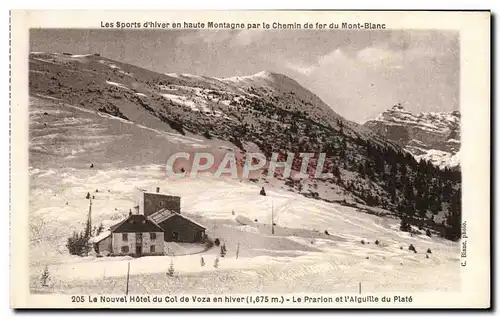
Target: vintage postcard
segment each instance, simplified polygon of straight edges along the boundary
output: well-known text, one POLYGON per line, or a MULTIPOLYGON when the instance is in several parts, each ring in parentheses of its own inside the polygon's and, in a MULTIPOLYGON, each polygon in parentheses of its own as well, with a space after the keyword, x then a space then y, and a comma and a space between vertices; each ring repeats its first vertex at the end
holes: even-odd
POLYGON ((11 180, 11 307, 22 308, 490 308, 490 12, 195 11, 11 11, 11 180))

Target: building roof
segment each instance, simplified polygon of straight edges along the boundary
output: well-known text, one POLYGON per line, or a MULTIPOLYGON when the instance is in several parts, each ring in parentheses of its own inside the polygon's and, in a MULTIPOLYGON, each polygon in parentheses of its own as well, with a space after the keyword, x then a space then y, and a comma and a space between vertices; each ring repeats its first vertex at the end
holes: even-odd
POLYGON ((119 233, 126 232, 163 232, 163 230, 156 224, 147 218, 143 215, 139 214, 132 214, 126 219, 110 227, 110 231, 113 233, 115 232, 119 233))
POLYGON ((100 234, 94 237, 93 237, 89 240, 91 244, 92 243, 98 243, 107 238, 111 235, 111 231, 109 230, 107 230, 100 233, 100 234))
POLYGON ((162 209, 147 217, 153 222, 158 225, 174 216, 177 216, 182 218, 204 229, 206 229, 206 227, 186 216, 182 214, 174 212, 168 209, 162 209))
POLYGON ((194 224, 195 224, 200 227, 204 229, 206 229, 206 227, 197 222, 190 218, 184 215, 178 214, 176 214, 183 218, 189 221, 194 224))
POLYGON ((115 229, 123 223, 127 221, 125 220, 129 219, 127 218, 109 227, 110 232, 114 232, 115 229))
POLYGON ((152 221, 156 224, 158 224, 166 220, 176 214, 178 214, 177 213, 165 208, 166 209, 162 209, 150 215, 149 218, 152 221))
POLYGON ((160 192, 150 191, 142 190, 141 192, 149 194, 159 195, 173 197, 179 197, 180 199, 180 196, 173 195, 160 192))

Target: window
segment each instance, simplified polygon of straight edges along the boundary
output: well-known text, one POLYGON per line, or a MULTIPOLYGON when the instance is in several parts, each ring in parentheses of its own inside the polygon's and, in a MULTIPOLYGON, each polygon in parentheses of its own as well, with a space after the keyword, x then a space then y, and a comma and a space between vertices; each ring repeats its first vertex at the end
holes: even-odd
POLYGON ((150 233, 150 239, 152 240, 156 240, 156 233, 150 233))
POLYGON ((155 245, 151 245, 150 248, 150 252, 153 253, 155 252, 155 245))
POLYGON ((127 246, 122 246, 121 248, 121 252, 124 253, 128 253, 129 251, 129 247, 127 246))
POLYGON ((128 241, 128 237, 127 233, 123 233, 122 236, 122 241, 128 241))

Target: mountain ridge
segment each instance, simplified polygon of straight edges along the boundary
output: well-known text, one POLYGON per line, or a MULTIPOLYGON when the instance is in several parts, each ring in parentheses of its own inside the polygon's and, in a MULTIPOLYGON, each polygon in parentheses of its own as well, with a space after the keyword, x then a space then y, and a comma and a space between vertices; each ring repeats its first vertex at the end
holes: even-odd
POLYGON ((366 121, 363 125, 368 128, 381 135, 396 142, 412 154, 418 160, 427 160, 439 167, 443 168, 447 167, 451 168, 459 166, 460 134, 460 111, 442 112, 421 112, 415 114, 409 111, 405 110, 401 104, 398 104, 383 112, 373 119, 366 121))

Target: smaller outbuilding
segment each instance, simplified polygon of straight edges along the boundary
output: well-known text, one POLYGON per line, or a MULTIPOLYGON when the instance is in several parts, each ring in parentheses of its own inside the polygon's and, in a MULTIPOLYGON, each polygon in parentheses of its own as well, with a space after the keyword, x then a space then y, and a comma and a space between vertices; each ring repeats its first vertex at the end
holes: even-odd
POLYGON ((168 242, 185 242, 189 243, 202 242, 205 237, 205 227, 188 217, 168 209, 162 209, 149 216, 149 219, 159 226, 164 231, 164 240, 168 242))

